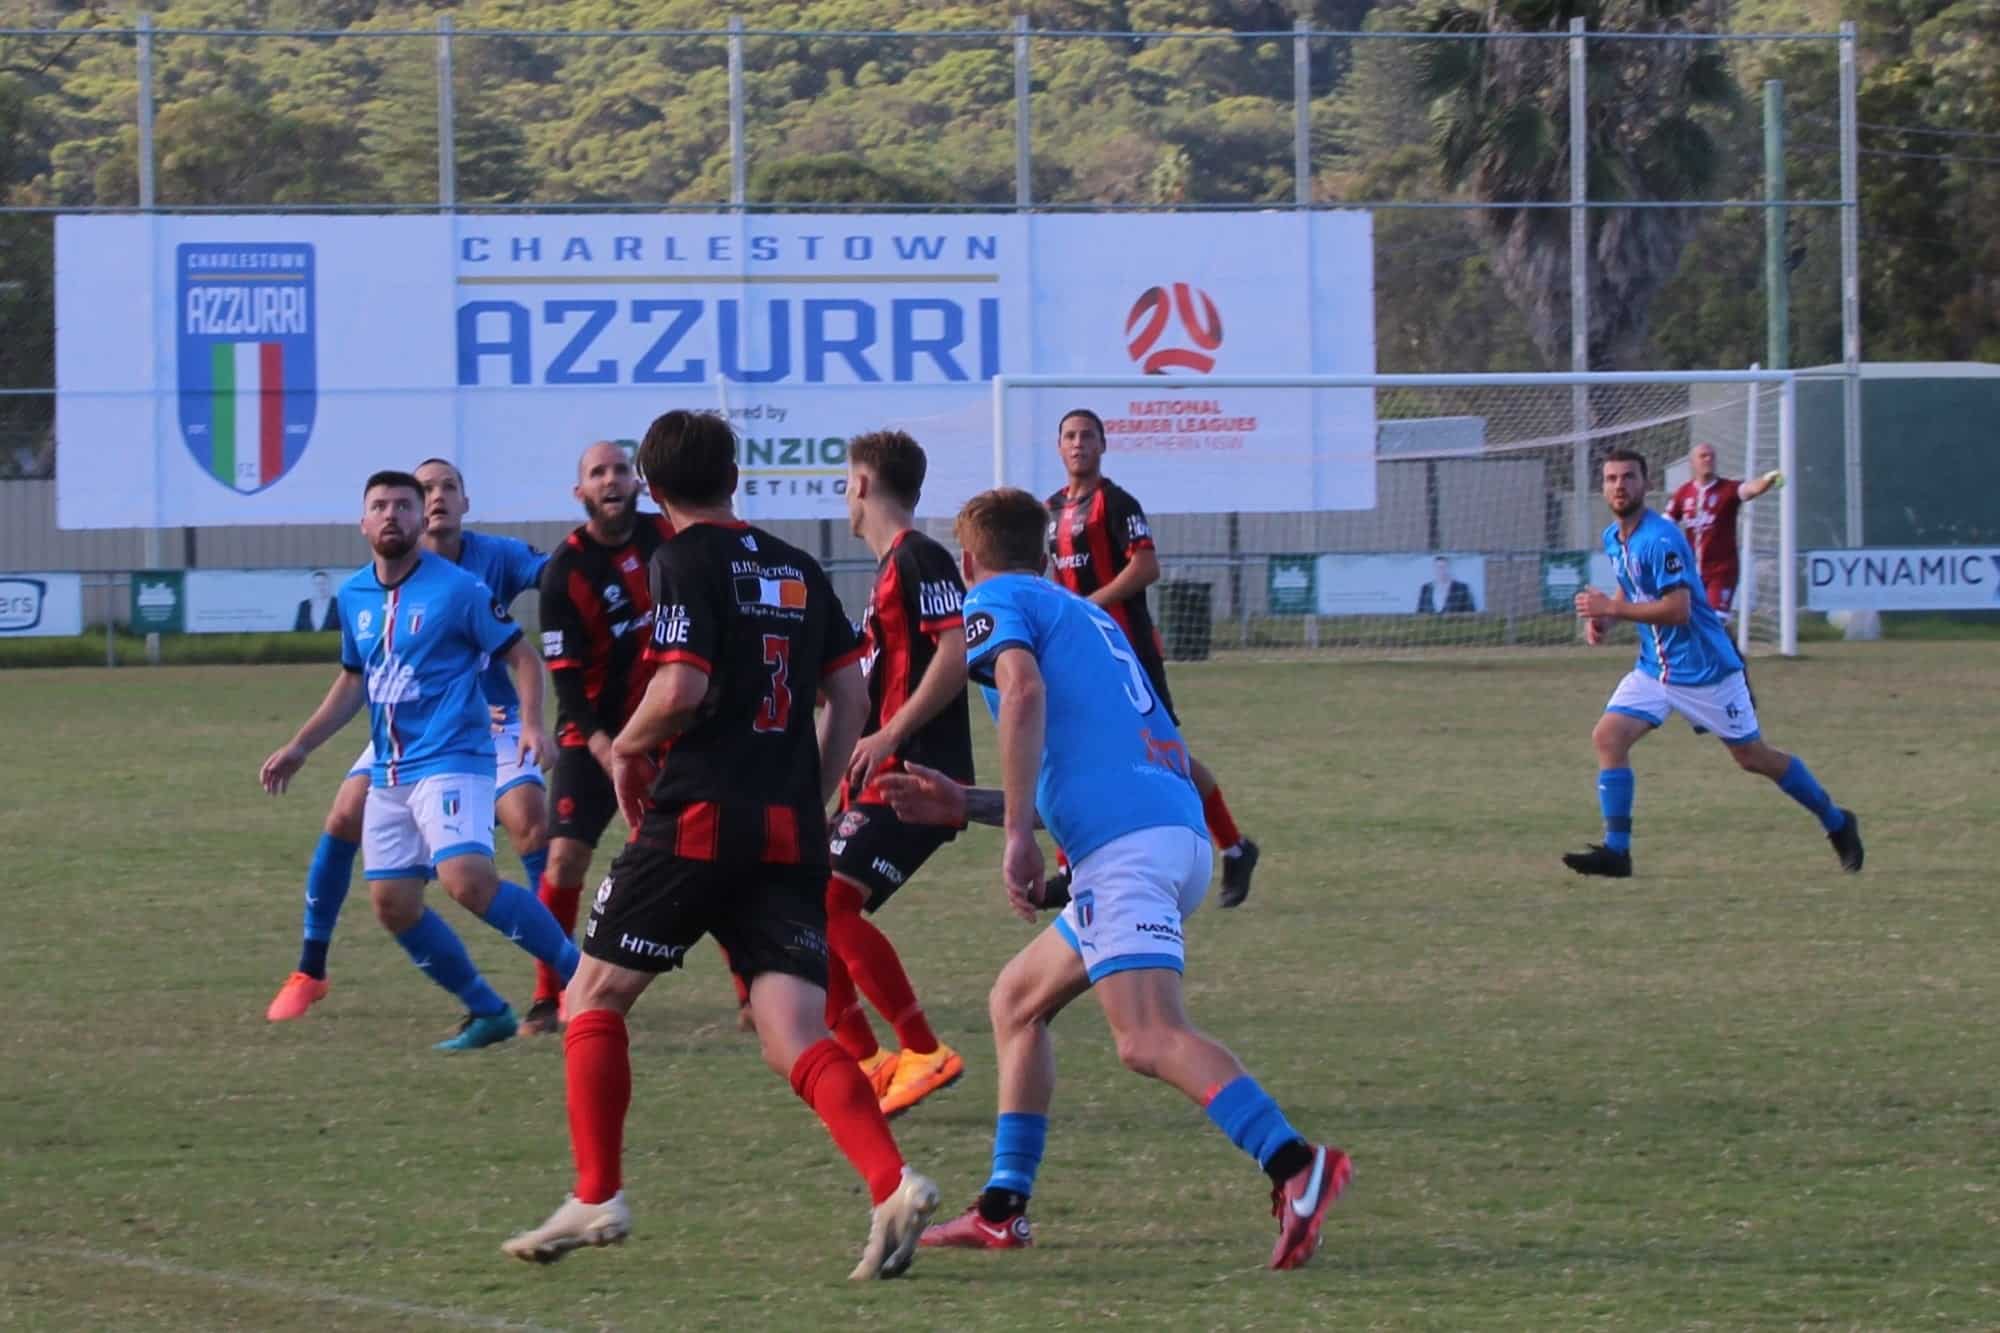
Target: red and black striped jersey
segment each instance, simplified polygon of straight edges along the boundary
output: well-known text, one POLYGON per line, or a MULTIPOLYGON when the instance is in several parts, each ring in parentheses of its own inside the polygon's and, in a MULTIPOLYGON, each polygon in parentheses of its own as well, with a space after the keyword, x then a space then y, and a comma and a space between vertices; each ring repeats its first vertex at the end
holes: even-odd
MULTIPOLYGON (((1136 498, 1107 478, 1101 478, 1096 488, 1073 500, 1064 489, 1049 497, 1047 504, 1050 512, 1049 549, 1056 582, 1086 599, 1113 580, 1129 565, 1133 552, 1155 548, 1146 515, 1136 498)), ((1160 656, 1160 643, 1143 592, 1105 608, 1126 632, 1128 639, 1142 655, 1160 656)))
POLYGON ((809 555, 760 528, 734 522, 697 524, 682 530, 656 550, 649 568, 656 615, 645 658, 654 668, 685 663, 708 674, 708 691, 693 723, 672 741, 651 794, 653 815, 641 837, 658 837, 663 825, 673 828, 671 852, 692 860, 824 865, 828 854, 814 706, 824 679, 861 658, 864 651, 824 571, 809 555))
POLYGON ((672 526, 662 514, 641 514, 629 540, 615 548, 599 542, 584 525, 575 529, 549 559, 540 580, 540 617, 543 655, 554 682, 558 705, 556 743, 564 747, 583 747, 594 732, 618 733, 643 695, 651 673, 641 660, 651 627, 653 604, 646 573, 653 552, 673 534, 672 526))
MULTIPOLYGON (((872 734, 897 715, 919 687, 934 660, 941 635, 962 633, 965 589, 955 559, 941 544, 913 528, 900 533, 880 562, 862 627, 872 713, 862 734, 872 734)), ((911 759, 969 785, 974 775, 967 696, 962 686, 953 699, 903 744, 889 769, 911 759)), ((857 797, 862 802, 882 802, 885 797, 871 785, 857 797)))

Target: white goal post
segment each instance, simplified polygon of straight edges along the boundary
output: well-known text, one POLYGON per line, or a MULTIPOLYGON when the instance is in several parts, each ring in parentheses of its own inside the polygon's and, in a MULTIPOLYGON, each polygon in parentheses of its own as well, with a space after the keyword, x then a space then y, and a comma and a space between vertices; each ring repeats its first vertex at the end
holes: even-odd
MULTIPOLYGON (((1597 549, 1607 515, 1593 462, 1615 446, 1635 449, 1648 460, 1651 506, 1663 511, 1696 443, 1715 447, 1721 476, 1749 478, 1774 468, 1797 482, 1796 392, 1793 372, 1752 370, 1562 374, 1330 375, 999 375, 992 380, 993 480, 1047 497, 1066 480, 1056 445, 1058 420, 1074 407, 1094 410, 1106 424, 1105 474, 1136 495, 1151 520, 1164 573, 1152 596, 1172 656, 1201 656, 1215 646, 1397 654, 1438 649, 1569 644, 1577 637, 1566 594, 1583 581, 1605 587, 1609 566, 1597 549)), ((1743 508, 1739 539, 1743 569, 1730 626, 1746 650, 1798 652, 1797 488, 1791 483, 1743 508)))

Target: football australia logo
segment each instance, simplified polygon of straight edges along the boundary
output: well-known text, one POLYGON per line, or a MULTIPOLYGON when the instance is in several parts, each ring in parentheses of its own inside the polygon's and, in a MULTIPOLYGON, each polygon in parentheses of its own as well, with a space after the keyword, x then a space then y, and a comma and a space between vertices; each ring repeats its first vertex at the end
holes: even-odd
POLYGON ((1153 286, 1140 295, 1129 311, 1124 325, 1129 357, 1146 374, 1162 374, 1177 370, 1206 374, 1217 364, 1214 354, 1221 346, 1224 337, 1221 316, 1209 294, 1183 281, 1166 286, 1153 286))
POLYGON ((314 248, 304 243, 190 243, 177 246, 178 403, 182 435, 195 460, 221 484, 241 494, 254 494, 276 483, 297 463, 309 440, 316 409, 314 248))

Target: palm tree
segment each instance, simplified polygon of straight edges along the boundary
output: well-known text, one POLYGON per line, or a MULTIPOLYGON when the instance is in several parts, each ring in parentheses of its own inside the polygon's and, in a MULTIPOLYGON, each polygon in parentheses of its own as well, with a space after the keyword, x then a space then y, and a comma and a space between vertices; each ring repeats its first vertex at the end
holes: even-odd
MULTIPOLYGON (((1567 368, 1570 328, 1568 219, 1565 210, 1514 208, 1505 205, 1566 200, 1569 195, 1567 43, 1545 37, 1511 41, 1479 38, 1427 42, 1421 63, 1420 94, 1429 104, 1437 162, 1446 184, 1490 206, 1472 215, 1508 295, 1526 312, 1533 340, 1550 366, 1567 368)), ((1731 108, 1738 97, 1718 42, 1598 39, 1587 46, 1588 199, 1647 201, 1697 199, 1718 175, 1719 148, 1698 113, 1731 108)), ((1674 273, 1698 217, 1692 209, 1592 209, 1588 215, 1590 325, 1587 337, 1591 369, 1612 368, 1640 353, 1652 298, 1674 273)), ((1489 0, 1482 6, 1448 0, 1430 16, 1426 30, 1441 34, 1564 33, 1573 17, 1585 17, 1593 33, 1660 34, 1719 31, 1722 0, 1489 0)))

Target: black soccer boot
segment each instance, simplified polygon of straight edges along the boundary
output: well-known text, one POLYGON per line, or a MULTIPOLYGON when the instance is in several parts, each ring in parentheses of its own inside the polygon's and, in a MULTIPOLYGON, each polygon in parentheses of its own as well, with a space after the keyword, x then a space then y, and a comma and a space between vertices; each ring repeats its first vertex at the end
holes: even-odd
POLYGON ((1849 873, 1857 873, 1863 868, 1864 856, 1864 847, 1859 831, 1857 818, 1852 811, 1842 808, 1841 813, 1846 817, 1841 828, 1827 835, 1828 839, 1839 858, 1843 870, 1849 873))
POLYGON ((1239 855, 1224 857, 1222 863, 1223 886, 1218 899, 1221 909, 1232 909, 1242 904, 1250 892, 1252 875, 1260 856, 1260 849, 1255 842, 1246 837, 1241 840, 1239 855))
POLYGON ((1615 850, 1599 844, 1592 844, 1586 851, 1563 854, 1563 863, 1579 875, 1627 878, 1633 873, 1630 852, 1615 850))

